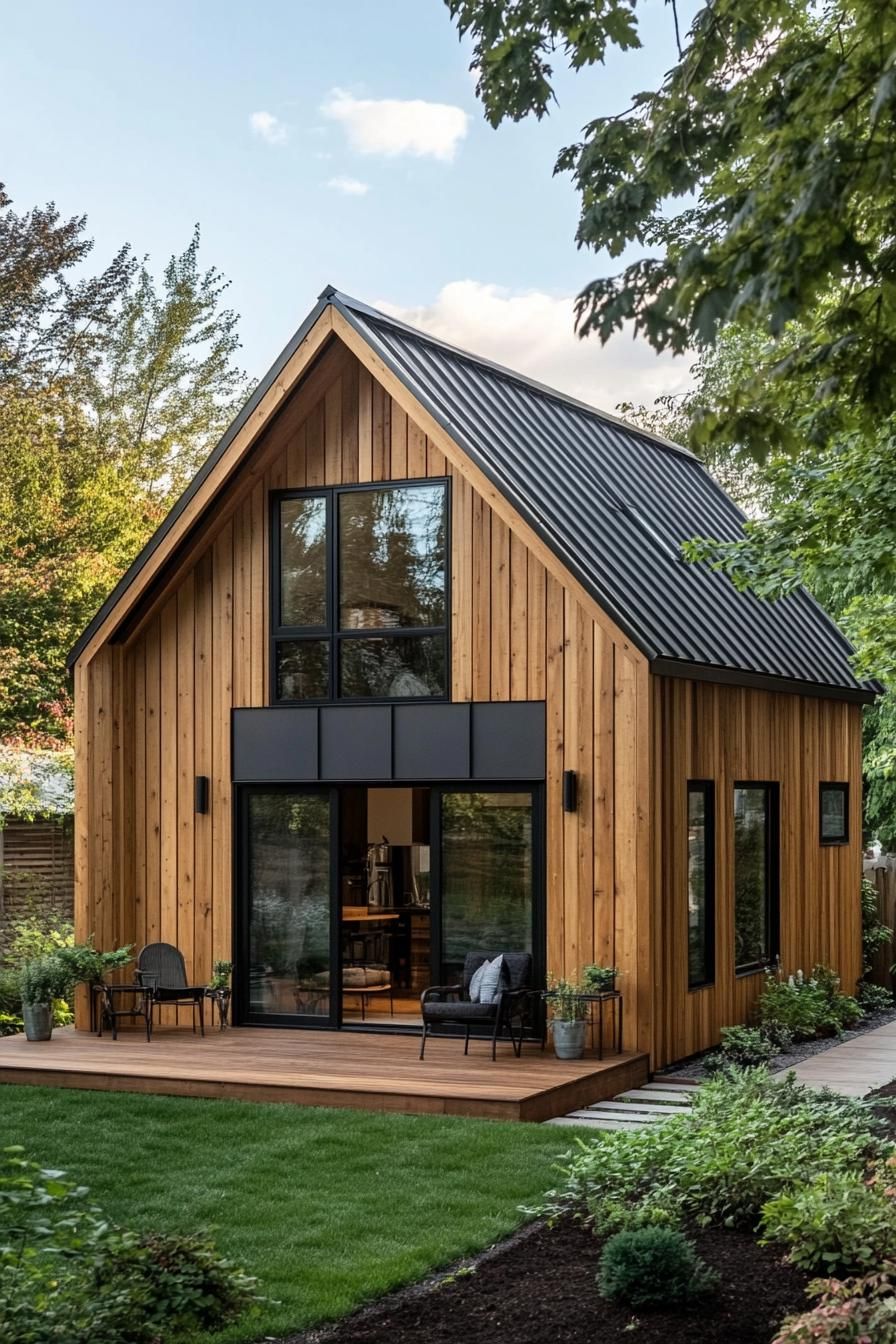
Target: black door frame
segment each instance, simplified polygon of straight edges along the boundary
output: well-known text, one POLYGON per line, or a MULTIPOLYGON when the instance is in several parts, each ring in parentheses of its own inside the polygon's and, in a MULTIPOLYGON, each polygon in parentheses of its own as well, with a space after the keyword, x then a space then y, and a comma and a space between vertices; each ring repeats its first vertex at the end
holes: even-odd
POLYGON ((419 781, 346 781, 345 786, 308 783, 239 784, 234 789, 233 906, 234 1020, 236 1024, 305 1029, 408 1033, 419 1029, 408 1024, 344 1023, 342 1017, 340 917, 341 899, 340 843, 341 839, 341 787, 387 788, 396 787, 430 789, 430 967, 433 984, 438 982, 442 953, 441 912, 441 800, 446 793, 529 793, 532 799, 532 950, 534 983, 543 984, 546 973, 546 924, 547 920, 545 787, 542 781, 495 780, 419 781), (327 795, 330 803, 330 1009, 329 1015, 289 1014, 268 1015, 251 1012, 249 1002, 249 796, 254 793, 327 795))
POLYGON ((234 1024, 318 1030, 333 1030, 338 1028, 342 1016, 341 977, 334 975, 339 936, 339 846, 339 789, 328 785, 275 783, 241 785, 235 786, 234 809, 234 889, 233 912, 234 1016, 234 1024), (249 831, 249 797, 254 794, 293 794, 326 796, 329 801, 330 838, 329 843, 330 909, 330 1002, 328 1014, 263 1014, 251 1011, 249 996, 250 981, 249 942, 250 902, 249 866, 250 856, 249 831))

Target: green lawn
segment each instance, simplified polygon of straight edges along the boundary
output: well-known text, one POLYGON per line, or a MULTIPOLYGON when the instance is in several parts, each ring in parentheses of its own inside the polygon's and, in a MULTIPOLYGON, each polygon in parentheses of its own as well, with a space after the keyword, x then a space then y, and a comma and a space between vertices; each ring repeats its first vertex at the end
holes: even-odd
POLYGON ((64 1170, 89 1187, 98 1204, 118 1223, 134 1228, 189 1231, 211 1228, 218 1247, 259 1278, 261 1291, 275 1300, 241 1325, 214 1336, 215 1340, 244 1341, 293 1331, 345 1313, 358 1304, 492 1242, 520 1222, 519 1205, 533 1200, 554 1182, 553 1163, 570 1146, 568 1137, 553 1128, 493 1122, 0 1085, 0 1144, 22 1144, 32 1159, 64 1170))

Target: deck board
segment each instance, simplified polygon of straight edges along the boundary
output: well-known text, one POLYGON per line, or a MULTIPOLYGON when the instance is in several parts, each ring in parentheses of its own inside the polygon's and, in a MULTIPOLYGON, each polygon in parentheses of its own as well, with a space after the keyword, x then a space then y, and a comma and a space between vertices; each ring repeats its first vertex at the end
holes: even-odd
POLYGON ((464 1115, 513 1120, 542 1121, 637 1086, 648 1078, 646 1055, 628 1053, 599 1060, 561 1061, 534 1045, 526 1045, 519 1061, 505 1042, 493 1063, 486 1042, 473 1042, 466 1058, 460 1040, 429 1039, 425 1061, 418 1061, 419 1037, 368 1033, 240 1028, 210 1032, 204 1039, 185 1029, 159 1028, 150 1044, 138 1032, 121 1032, 117 1041, 70 1028, 56 1029, 50 1042, 28 1043, 21 1035, 0 1040, 0 1082, 371 1109, 464 1115))

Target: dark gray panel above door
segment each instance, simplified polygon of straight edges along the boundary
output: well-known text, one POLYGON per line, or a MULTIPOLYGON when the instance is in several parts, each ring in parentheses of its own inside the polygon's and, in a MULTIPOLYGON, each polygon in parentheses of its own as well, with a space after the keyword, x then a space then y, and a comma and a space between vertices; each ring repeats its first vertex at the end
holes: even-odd
POLYGON ((434 770, 440 780, 467 780, 470 776, 471 745, 470 740, 470 707, 468 703, 428 705, 397 705, 393 707, 393 776, 395 780, 415 781, 435 778, 434 770))
POLYGON ((328 781, 353 780, 388 780, 392 779, 391 706, 335 706, 320 708, 320 779, 328 781))
POLYGON ((317 781, 319 777, 318 744, 318 717, 315 708, 294 710, 290 707, 267 707, 263 709, 246 708, 234 709, 232 715, 232 767, 234 781, 281 782, 317 781))
POLYGON ((535 780, 544 778, 546 767, 546 740, 545 707, 544 702, 489 702, 472 704, 472 778, 486 780, 535 780))
POLYGON ((367 782, 541 781, 546 775, 545 705, 535 702, 369 705, 285 706, 237 709, 233 711, 233 780, 238 783, 314 782, 318 783, 367 782))

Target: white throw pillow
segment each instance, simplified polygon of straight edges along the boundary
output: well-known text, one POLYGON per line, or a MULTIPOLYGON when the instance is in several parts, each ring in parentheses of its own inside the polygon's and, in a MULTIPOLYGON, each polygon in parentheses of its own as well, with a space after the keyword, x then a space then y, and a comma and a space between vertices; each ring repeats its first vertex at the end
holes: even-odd
POLYGON ((482 980, 486 969, 490 964, 487 958, 476 970, 471 978, 468 992, 470 1002, 476 1003, 481 1001, 480 998, 482 980))
POLYGON ((482 978, 479 985, 479 1001, 484 1004, 490 1004, 497 998, 503 988, 504 972, 504 960, 503 955, 499 955, 492 961, 484 965, 482 978))

